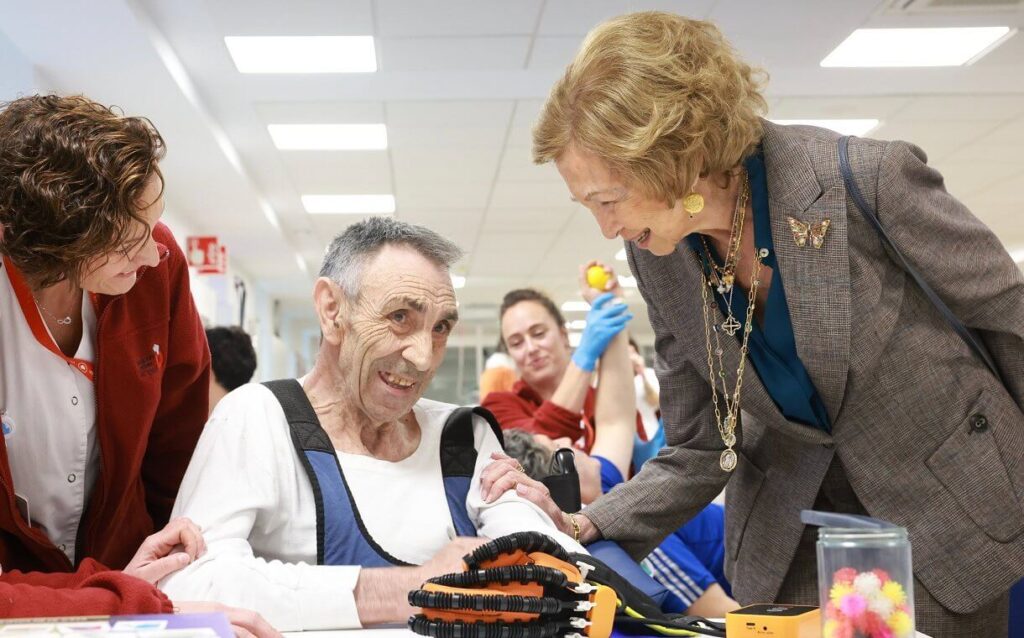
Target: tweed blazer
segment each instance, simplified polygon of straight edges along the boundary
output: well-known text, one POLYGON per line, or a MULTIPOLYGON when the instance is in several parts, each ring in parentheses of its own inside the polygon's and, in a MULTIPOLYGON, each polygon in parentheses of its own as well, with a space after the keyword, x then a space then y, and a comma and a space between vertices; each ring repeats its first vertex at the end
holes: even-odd
MULTIPOLYGON (((1024 290, 1023 276, 992 232, 944 189, 942 176, 927 165, 925 153, 909 143, 856 139, 850 141, 850 158, 857 184, 900 249, 964 323, 979 332, 1007 383, 1004 387, 953 331, 887 251, 846 192, 838 163, 838 134, 818 128, 764 124, 763 140, 772 232, 799 355, 826 406, 833 426, 832 434, 785 420, 750 365, 744 379, 738 439, 739 466, 730 475, 719 468, 721 443, 710 399, 699 263, 685 241, 670 255, 658 257, 627 243, 629 263, 645 299, 656 336, 656 366, 668 446, 635 477, 592 504, 585 513, 605 537, 618 540, 635 556, 645 555, 669 532, 701 510, 726 484, 726 572, 741 603, 773 601, 795 555, 803 529, 798 511, 812 507, 830 463, 837 455, 856 494, 869 513, 909 529, 915 574, 935 598, 952 612, 970 613, 1002 593, 1024 575, 1024 290), (796 246, 787 219, 790 215, 804 222, 831 221, 822 248, 796 246)), ((733 384, 739 355, 737 339, 723 339, 725 367, 733 384)))

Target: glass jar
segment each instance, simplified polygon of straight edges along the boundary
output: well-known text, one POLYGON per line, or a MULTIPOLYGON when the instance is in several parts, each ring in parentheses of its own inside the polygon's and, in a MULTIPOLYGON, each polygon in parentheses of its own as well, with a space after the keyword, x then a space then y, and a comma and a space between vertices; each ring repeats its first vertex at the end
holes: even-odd
POLYGON ((824 527, 819 530, 817 546, 818 578, 823 638, 911 638, 915 637, 911 548, 906 528, 857 529, 824 527))

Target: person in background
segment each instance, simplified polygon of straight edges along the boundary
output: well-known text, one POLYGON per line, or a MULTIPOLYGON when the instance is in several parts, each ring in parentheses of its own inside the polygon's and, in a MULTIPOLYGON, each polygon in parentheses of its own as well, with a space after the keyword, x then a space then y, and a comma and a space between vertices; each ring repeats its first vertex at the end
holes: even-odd
POLYGON ((921 149, 907 142, 849 138, 819 127, 778 125, 764 119, 763 74, 743 61, 714 24, 653 10, 620 16, 595 27, 551 92, 533 130, 533 160, 554 163, 572 195, 590 210, 606 239, 621 238, 654 327, 662 411, 668 446, 635 477, 599 499, 577 518, 586 542, 604 536, 643 556, 669 532, 704 508, 726 485, 727 571, 737 600, 744 604, 771 601, 819 604, 814 528, 803 525, 798 512, 809 508, 877 517, 906 528, 913 543, 916 628, 932 636, 1006 636, 1008 590, 1024 573, 1024 276, 992 231, 951 195, 921 149), (953 330, 947 317, 907 272, 909 263, 976 337, 953 330), (870 217, 869 209, 907 261, 896 260, 870 217))
MULTIPOLYGON (((531 289, 512 290, 504 296, 499 316, 502 338, 520 373, 520 378, 511 391, 489 393, 481 404, 492 412, 503 429, 515 428, 554 438, 568 437, 579 449, 589 450, 593 442, 595 428, 607 417, 603 414, 613 405, 634 405, 631 366, 628 359, 626 336, 622 331, 631 317, 625 304, 621 302, 621 287, 610 268, 606 268, 610 276, 605 292, 596 290, 587 285, 585 273, 592 263, 580 267, 580 289, 582 295, 592 306, 587 316, 587 323, 575 352, 570 346, 564 318, 553 301, 541 292, 531 289), (599 361, 602 368, 595 387, 593 387, 599 361), (608 355, 614 352, 613 364, 608 364, 608 355), (625 374, 626 384, 617 382, 625 374)), ((638 432, 644 431, 636 416, 638 432)))
POLYGON ((496 349, 487 359, 479 383, 479 397, 481 402, 492 392, 507 392, 512 390, 518 378, 514 360, 508 354, 504 342, 499 338, 496 349))
MULTIPOLYGON (((497 457, 496 462, 486 469, 482 481, 489 494, 499 495, 501 489, 516 489, 526 496, 545 493, 546 488, 540 481, 549 474, 552 455, 560 448, 572 448, 580 481, 581 499, 584 507, 628 478, 633 442, 637 438, 631 422, 627 421, 624 426, 605 423, 596 432, 596 438, 589 454, 572 446, 567 438, 553 440, 548 437, 515 429, 505 430, 505 458, 497 457)), ((729 584, 724 574, 724 508, 711 503, 695 517, 665 538, 641 563, 647 572, 668 589, 670 597, 662 607, 666 612, 718 618, 740 606, 731 597, 729 584)), ((556 521, 563 514, 553 510, 550 514, 556 521)))
POLYGON ((209 388, 209 409, 211 413, 218 402, 228 393, 250 381, 257 367, 257 359, 250 335, 238 326, 222 326, 205 329, 211 355, 212 371, 209 388))
POLYGON ((0 109, 0 419, 3 433, 0 443, 0 599, 5 614, 20 616, 42 613, 135 613, 168 609, 168 601, 152 585, 158 578, 196 558, 202 549, 198 529, 189 521, 169 522, 170 510, 207 413, 209 356, 199 317, 193 304, 186 261, 169 230, 162 223, 164 182, 158 165, 165 152, 163 139, 147 119, 121 115, 82 96, 35 95, 14 100, 0 109), (189 550, 171 554, 180 543, 189 550))
POLYGON ((407 594, 429 577, 461 569, 463 556, 488 538, 526 530, 545 532, 573 551, 583 550, 572 538, 559 532, 543 510, 511 493, 486 504, 480 492, 479 475, 502 445, 487 415, 422 398, 443 360, 448 339, 459 318, 449 267, 462 254, 458 247, 428 229, 389 218, 374 218, 350 226, 332 242, 313 290, 314 308, 323 336, 314 368, 303 378, 242 386, 224 398, 209 420, 183 482, 174 511, 202 525, 209 549, 206 554, 161 584, 172 598, 198 598, 258 608, 277 628, 287 631, 346 628, 405 621, 412 613, 407 594))
POLYGON ((665 437, 662 425, 660 409, 659 384, 654 370, 646 365, 637 343, 631 335, 629 341, 630 360, 633 366, 637 411, 643 422, 645 438, 636 437, 633 448, 633 472, 639 471, 645 462, 656 455, 665 444, 665 437))

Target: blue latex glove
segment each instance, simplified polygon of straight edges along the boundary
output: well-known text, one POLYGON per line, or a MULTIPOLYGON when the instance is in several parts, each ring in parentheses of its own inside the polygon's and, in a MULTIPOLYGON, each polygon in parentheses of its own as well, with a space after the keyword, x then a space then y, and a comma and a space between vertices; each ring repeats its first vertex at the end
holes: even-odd
POLYGON ((609 292, 598 296, 594 301, 586 319, 587 324, 581 336, 581 340, 572 357, 572 362, 581 369, 587 372, 592 372, 595 368, 597 362, 604 353, 609 343, 617 334, 623 330, 633 315, 628 312, 628 308, 625 303, 612 303, 615 294, 609 292))

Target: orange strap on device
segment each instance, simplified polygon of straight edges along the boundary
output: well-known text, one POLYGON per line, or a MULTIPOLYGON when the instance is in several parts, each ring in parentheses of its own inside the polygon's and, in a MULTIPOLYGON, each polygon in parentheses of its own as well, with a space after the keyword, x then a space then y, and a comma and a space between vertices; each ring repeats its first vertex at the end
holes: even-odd
POLYGON ((535 532, 525 532, 502 537, 480 547, 464 558, 466 570, 433 578, 424 583, 421 589, 410 592, 409 602, 423 611, 409 620, 409 626, 415 633, 436 638, 609 638, 617 607, 617 594, 608 586, 586 582, 586 566, 582 570, 562 547, 546 536, 535 532))

